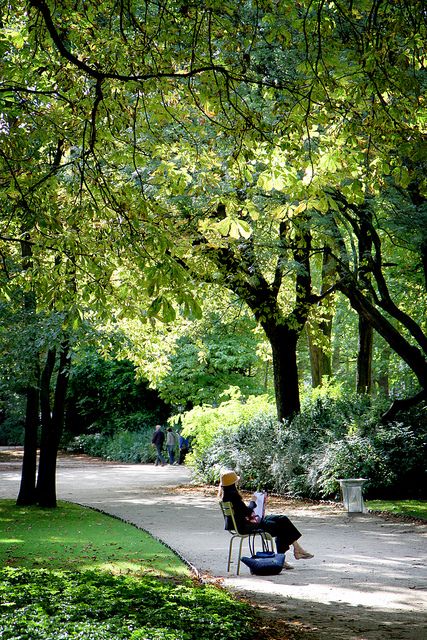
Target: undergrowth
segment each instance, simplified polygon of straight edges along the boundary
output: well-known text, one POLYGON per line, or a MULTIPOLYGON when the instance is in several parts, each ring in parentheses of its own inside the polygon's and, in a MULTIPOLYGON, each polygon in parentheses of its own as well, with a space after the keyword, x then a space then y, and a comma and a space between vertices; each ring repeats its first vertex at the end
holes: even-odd
POLYGON ((116 575, 98 571, 75 572, 71 571, 55 572, 43 569, 0 568, 0 637, 4 640, 199 640, 250 640, 256 636, 252 628, 252 616, 249 606, 234 600, 222 590, 209 586, 197 586, 150 578, 116 575))

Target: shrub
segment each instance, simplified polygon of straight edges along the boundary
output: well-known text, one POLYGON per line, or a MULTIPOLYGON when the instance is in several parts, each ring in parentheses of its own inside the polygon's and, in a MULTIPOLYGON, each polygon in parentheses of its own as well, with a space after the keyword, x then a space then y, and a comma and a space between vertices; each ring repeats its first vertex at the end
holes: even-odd
POLYGON ((190 461, 200 478, 207 482, 217 482, 222 468, 235 468, 242 477, 242 482, 246 487, 255 489, 259 488, 272 489, 270 473, 271 460, 274 455, 274 444, 280 430, 278 423, 271 413, 261 413, 254 416, 249 422, 234 426, 222 427, 217 433, 210 446, 205 448, 203 456, 198 448, 190 461))
POLYGON ((363 395, 329 398, 317 395, 304 403, 301 413, 290 422, 278 423, 272 409, 235 424, 213 429, 200 447, 195 447, 192 463, 198 475, 206 482, 217 482, 222 467, 234 467, 242 477, 242 486, 249 489, 263 488, 275 492, 294 496, 318 498, 335 497, 339 495, 339 478, 352 477, 365 477, 369 480, 365 486, 366 494, 399 497, 422 496, 426 485, 426 429, 422 410, 405 416, 404 421, 385 426, 379 424, 380 406, 363 395))
POLYGON ((148 430, 133 432, 122 430, 110 436, 101 433, 76 436, 67 446, 67 451, 72 452, 79 452, 109 460, 132 463, 146 463, 153 462, 155 458, 155 453, 151 443, 152 431, 148 430))
POLYGON ((0 426, 0 446, 19 446, 24 444, 24 424, 22 418, 18 418, 15 416, 11 416, 4 419, 0 426))
MULTIPOLYGON (((235 430, 241 425, 246 423, 255 415, 261 412, 271 410, 271 399, 267 396, 251 396, 243 400, 239 389, 232 387, 222 395, 230 397, 217 407, 209 406, 197 406, 191 410, 179 416, 182 424, 182 431, 184 435, 191 438, 194 455, 197 459, 201 459, 214 441, 218 433, 222 433, 228 430, 235 430)), ((174 417, 171 422, 176 421, 178 417, 174 417)))

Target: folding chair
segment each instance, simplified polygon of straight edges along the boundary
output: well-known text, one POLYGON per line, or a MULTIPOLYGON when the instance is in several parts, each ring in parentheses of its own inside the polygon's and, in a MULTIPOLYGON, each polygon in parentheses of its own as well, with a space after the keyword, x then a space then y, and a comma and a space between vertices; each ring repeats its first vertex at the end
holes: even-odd
POLYGON ((232 529, 228 529, 231 536, 229 547, 227 567, 227 571, 230 571, 231 560, 234 541, 235 539, 239 539, 239 545, 236 575, 239 575, 242 552, 243 541, 251 535, 258 535, 264 538, 265 541, 270 550, 273 550, 273 539, 271 535, 261 529, 252 531, 251 533, 240 533, 237 527, 233 507, 231 502, 220 502, 220 505, 224 518, 230 518, 232 525, 232 529))

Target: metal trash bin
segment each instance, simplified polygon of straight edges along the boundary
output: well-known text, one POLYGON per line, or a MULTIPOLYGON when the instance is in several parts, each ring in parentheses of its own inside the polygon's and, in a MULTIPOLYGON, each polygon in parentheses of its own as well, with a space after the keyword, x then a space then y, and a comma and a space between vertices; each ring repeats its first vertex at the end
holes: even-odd
POLYGON ((344 506, 348 513, 362 513, 366 512, 364 505, 362 493, 362 488, 367 479, 363 478, 350 478, 346 479, 338 479, 342 493, 344 506))

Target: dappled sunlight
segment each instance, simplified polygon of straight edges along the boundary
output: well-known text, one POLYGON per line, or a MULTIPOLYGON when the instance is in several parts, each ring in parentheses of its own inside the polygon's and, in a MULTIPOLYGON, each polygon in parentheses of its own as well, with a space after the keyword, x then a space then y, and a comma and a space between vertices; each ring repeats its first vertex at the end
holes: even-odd
POLYGON ((0 538, 0 544, 7 544, 5 545, 14 544, 22 544, 23 542, 23 540, 22 539, 14 538, 0 538))
POLYGON ((5 566, 14 567, 40 568, 76 570, 101 569, 115 567, 115 572, 128 574, 133 573, 173 578, 189 577, 190 573, 188 567, 173 550, 146 533, 135 528, 127 526, 117 518, 111 518, 93 510, 70 503, 59 502, 57 509, 51 510, 42 510, 35 506, 18 507, 10 500, 5 500, 1 507, 2 513, 8 515, 6 528, 0 541, 0 563, 5 566))
POLYGON ((283 572, 279 576, 261 578, 253 576, 226 578, 225 585, 247 592, 260 592, 281 598, 288 597, 311 602, 314 591, 316 595, 316 601, 328 605, 335 603, 343 603, 355 607, 368 607, 383 611, 392 610, 409 611, 420 606, 420 594, 415 591, 408 593, 404 588, 386 586, 382 586, 377 583, 365 584, 361 585, 357 583, 354 588, 342 586, 327 585, 318 583, 296 584, 293 579, 288 577, 290 572, 283 572), (384 594, 388 595, 384 599, 384 594))
POLYGON ((87 570, 99 570, 104 571, 118 575, 128 574, 144 576, 150 575, 154 577, 169 578, 188 578, 190 574, 187 566, 183 565, 179 567, 170 564, 167 557, 163 558, 156 556, 151 564, 150 559, 137 559, 133 562, 117 561, 105 562, 81 561, 75 568, 82 571, 87 570))
MULTIPOLYGON (((212 510, 212 505, 208 502, 199 497, 199 499, 195 498, 184 502, 179 496, 161 495, 152 495, 148 494, 143 496, 139 495, 135 497, 127 498, 120 501, 124 503, 138 505, 150 505, 154 504, 161 505, 171 505, 177 507, 194 507, 206 510, 212 510)), ((220 514, 219 507, 218 509, 218 514, 220 514)))

